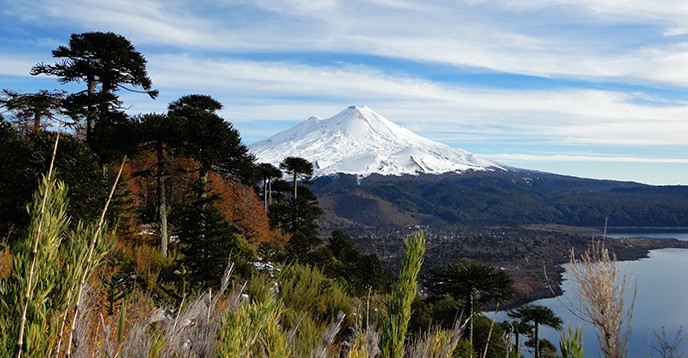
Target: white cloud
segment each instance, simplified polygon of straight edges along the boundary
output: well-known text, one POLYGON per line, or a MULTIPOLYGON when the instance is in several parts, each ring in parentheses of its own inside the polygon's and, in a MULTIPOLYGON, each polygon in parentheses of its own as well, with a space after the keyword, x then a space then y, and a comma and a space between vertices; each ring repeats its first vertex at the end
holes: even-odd
POLYGON ((412 77, 391 76, 374 68, 359 66, 330 67, 310 66, 280 62, 256 62, 241 60, 208 60, 186 56, 151 56, 151 76, 156 79, 156 85, 165 88, 212 93, 222 100, 237 104, 244 100, 256 106, 253 119, 277 119, 302 120, 311 115, 327 117, 335 114, 349 104, 365 104, 386 116, 420 133, 435 132, 441 127, 445 138, 464 136, 487 135, 489 139, 514 137, 529 138, 542 143, 634 145, 685 145, 685 135, 688 131, 688 104, 679 102, 652 103, 653 98, 645 94, 570 88, 538 90, 485 89, 470 87, 454 86, 412 77), (303 97, 315 99, 308 102, 333 103, 319 108, 331 109, 329 113, 318 112, 304 105, 303 97), (264 101, 282 100, 277 107, 263 107, 254 99, 257 95, 264 101))
POLYGON ((490 158, 499 161, 526 162, 532 161, 537 162, 547 161, 566 162, 581 162, 588 163, 592 162, 615 163, 648 163, 671 164, 688 164, 688 159, 674 158, 656 158, 628 156, 597 155, 591 154, 587 155, 575 154, 533 154, 511 153, 502 153, 498 154, 489 154, 490 158))
POLYGON ((27 76, 29 73, 32 66, 36 64, 35 59, 30 59, 21 57, 7 56, 0 56, 0 75, 21 76, 27 76))
POLYGON ((338 1, 233 1, 201 6, 185 1, 148 1, 118 0, 84 5, 76 0, 11 2, 13 12, 29 21, 46 21, 68 23, 88 29, 106 29, 121 32, 138 44, 154 48, 163 45, 176 47, 178 51, 270 52, 338 52, 374 55, 418 61, 489 69, 495 71, 540 76, 619 81, 627 83, 664 83, 688 87, 688 50, 681 35, 688 26, 688 10, 683 1, 635 1, 591 0, 579 1, 561 0, 539 1, 464 2, 360 1, 355 3, 338 1), (616 25, 627 26, 631 32, 625 34, 603 30, 616 25), (598 26, 600 31, 579 37, 577 29, 588 30, 589 25, 598 26), (654 42, 638 44, 634 37, 640 31, 654 42))

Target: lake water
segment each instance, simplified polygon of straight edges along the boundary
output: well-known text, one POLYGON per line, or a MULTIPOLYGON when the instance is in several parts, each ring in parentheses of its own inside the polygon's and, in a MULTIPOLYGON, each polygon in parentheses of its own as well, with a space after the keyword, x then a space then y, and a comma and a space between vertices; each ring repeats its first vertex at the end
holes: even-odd
MULTIPOLYGON (((655 332, 660 333, 664 326, 668 340, 672 341, 682 327, 687 330, 679 350, 688 356, 688 249, 663 249, 650 252, 649 257, 642 260, 619 262, 619 270, 627 270, 629 288, 626 302, 631 302, 634 284, 637 290, 632 320, 632 330, 627 357, 650 357, 650 353, 655 357, 662 356, 651 348, 658 347, 658 341, 655 336, 655 332)), ((572 285, 576 283, 567 280, 563 282, 564 297, 539 300, 533 303, 549 307, 564 320, 565 324, 582 325, 584 329, 584 341, 585 357, 602 357, 592 326, 583 323, 564 307, 572 302, 577 303, 578 299, 572 291, 572 285)), ((637 236, 667 238, 675 238, 688 241, 688 232, 678 233, 644 233, 609 234, 613 237, 632 237, 637 236)), ((559 333, 546 327, 541 330, 541 336, 550 340, 558 347, 559 333)), ((505 312, 499 312, 496 316, 489 314, 490 319, 494 317, 499 321, 507 318, 505 312)))

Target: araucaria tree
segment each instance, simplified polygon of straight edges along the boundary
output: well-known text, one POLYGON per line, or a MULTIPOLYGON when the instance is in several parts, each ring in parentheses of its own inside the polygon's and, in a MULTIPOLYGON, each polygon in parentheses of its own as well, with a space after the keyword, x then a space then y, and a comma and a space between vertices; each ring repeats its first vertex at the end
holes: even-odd
POLYGON ((58 77, 59 82, 66 83, 74 82, 86 84, 86 89, 68 96, 66 103, 75 119, 86 118, 86 138, 89 139, 97 121, 111 111, 120 109, 122 104, 116 93, 119 89, 147 93, 152 99, 157 97, 158 91, 152 89, 152 83, 146 71, 146 61, 143 55, 135 49, 129 40, 122 36, 111 32, 90 32, 79 34, 71 34, 68 46, 60 46, 51 52, 54 57, 62 60, 52 65, 37 63, 31 70, 32 75, 46 75, 58 77))
POLYGON ((539 358, 541 354, 539 335, 539 326, 543 325, 551 327, 557 330, 561 330, 563 322, 561 318, 556 315, 552 310, 547 307, 540 305, 529 304, 521 307, 519 309, 509 312, 508 316, 514 319, 518 319, 522 321, 532 322, 534 327, 535 357, 539 358))
POLYGON ((312 177, 313 171, 312 163, 302 158, 294 157, 288 157, 280 164, 280 168, 287 170, 292 175, 294 182, 293 194, 291 198, 270 206, 269 215, 271 227, 278 228, 292 236, 287 247, 291 254, 297 258, 304 259, 311 249, 322 243, 318 235, 318 219, 322 213, 315 195, 307 186, 298 186, 298 177, 312 177), (300 191, 301 195, 296 195, 300 191))
POLYGON ((22 133, 39 131, 51 125, 51 121, 55 120, 62 113, 62 103, 65 97, 65 92, 41 90, 35 93, 19 93, 5 89, 0 97, 0 106, 4 107, 14 115, 14 121, 15 125, 22 133))
POLYGON ((303 158, 297 157, 286 157, 280 164, 280 168, 287 171, 293 178, 293 197, 296 198, 298 197, 298 185, 297 185, 299 177, 307 179, 313 176, 313 167, 312 163, 303 158))
POLYGON ((140 150, 154 150, 156 157, 156 163, 153 171, 153 175, 156 179, 157 199, 157 213, 158 229, 160 237, 161 252, 165 258, 168 254, 169 237, 168 232, 168 208, 166 179, 167 175, 167 159, 170 143, 177 141, 179 133, 176 126, 171 118, 163 114, 147 114, 139 118, 138 123, 143 143, 140 150))
POLYGON ((217 195, 209 195, 209 187, 208 180, 210 172, 219 173, 224 179, 246 183, 250 182, 254 172, 254 157, 248 153, 248 148, 242 143, 238 131, 216 113, 222 109, 222 104, 210 96, 195 94, 185 96, 171 103, 168 108, 167 120, 174 122, 176 134, 168 140, 177 155, 193 159, 193 171, 198 171, 198 177, 195 187, 195 198, 176 210, 175 220, 179 242, 179 251, 185 255, 181 260, 190 271, 192 277, 206 285, 216 283, 223 274, 223 265, 231 252, 236 263, 253 256, 253 251, 245 237, 240 234, 236 227, 228 222, 214 203, 221 198, 217 195))
POLYGON ((256 168, 257 176, 262 179, 262 189, 264 205, 264 209, 267 211, 270 204, 271 204, 272 188, 272 184, 275 179, 279 179, 282 177, 282 173, 280 169, 269 163, 259 163, 256 168))
POLYGON ((231 180, 237 179, 242 182, 249 183, 253 175, 254 157, 248 152, 248 148, 242 143, 239 133, 232 125, 219 116, 217 112, 222 109, 222 104, 210 96, 194 94, 185 96, 170 104, 168 115, 179 126, 180 134, 179 138, 180 142, 176 144, 180 153, 195 159, 198 163, 197 169, 199 174, 197 191, 199 199, 206 195, 209 171, 214 170, 231 180))
POLYGON ((513 285, 513 280, 505 271, 477 262, 467 262, 463 263, 453 263, 432 268, 428 274, 424 276, 425 286, 430 293, 440 295, 447 294, 459 300, 464 300, 469 318, 469 342, 473 345, 473 317, 476 310, 480 310, 484 305, 491 302, 502 303, 512 298, 515 293, 513 285))
POLYGON ((185 266, 194 282, 206 286, 213 286, 218 284, 223 275, 228 258, 232 255, 232 261, 238 264, 242 264, 247 260, 254 259, 255 251, 245 237, 238 232, 237 228, 226 221, 219 209, 206 199, 190 202, 177 209, 175 217, 174 217, 177 229, 176 233, 179 241, 178 247, 183 256, 180 260, 185 266))

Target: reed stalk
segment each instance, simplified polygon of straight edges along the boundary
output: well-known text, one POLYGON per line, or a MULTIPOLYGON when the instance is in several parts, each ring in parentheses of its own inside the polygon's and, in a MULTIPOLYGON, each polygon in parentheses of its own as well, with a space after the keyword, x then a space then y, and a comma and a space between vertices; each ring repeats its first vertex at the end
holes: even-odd
POLYGON ((579 284, 575 290, 581 302, 580 308, 573 308, 572 312, 589 323, 593 324, 600 348, 606 358, 618 358, 625 357, 631 330, 631 321, 635 297, 634 293, 630 305, 626 305, 625 298, 627 287, 627 273, 619 270, 615 256, 605 247, 602 240, 593 240, 586 252, 578 258, 572 248, 570 272, 579 284))
POLYGON ((96 246, 99 240, 105 236, 104 223, 105 225, 105 217, 116 188, 122 173, 126 159, 126 155, 121 164, 117 175, 101 214, 98 222, 93 232, 86 257, 85 258, 86 262, 80 275, 79 285, 77 291, 76 298, 76 302, 74 306, 74 313, 70 328, 67 342, 68 344, 66 353, 66 357, 71 357, 72 349, 72 339, 77 317, 81 303, 83 293, 87 278, 92 271, 95 265, 94 254, 96 246))

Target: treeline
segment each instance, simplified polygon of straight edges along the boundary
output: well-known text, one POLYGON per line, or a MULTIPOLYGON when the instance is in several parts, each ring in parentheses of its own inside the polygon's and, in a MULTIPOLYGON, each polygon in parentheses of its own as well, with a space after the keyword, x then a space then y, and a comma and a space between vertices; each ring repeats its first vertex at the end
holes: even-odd
POLYGON ((380 223, 387 223, 391 226, 420 224, 486 226, 494 225, 517 226, 532 224, 559 224, 573 226, 601 227, 607 219, 610 227, 688 227, 688 189, 684 186, 653 186, 636 183, 586 179, 552 174, 523 171, 496 171, 457 174, 406 176, 399 177, 373 175, 358 182, 351 176, 346 175, 318 178, 313 186, 318 197, 328 205, 327 209, 343 220, 364 226, 373 224, 366 219, 373 217, 380 223))

